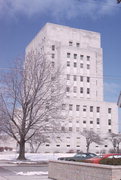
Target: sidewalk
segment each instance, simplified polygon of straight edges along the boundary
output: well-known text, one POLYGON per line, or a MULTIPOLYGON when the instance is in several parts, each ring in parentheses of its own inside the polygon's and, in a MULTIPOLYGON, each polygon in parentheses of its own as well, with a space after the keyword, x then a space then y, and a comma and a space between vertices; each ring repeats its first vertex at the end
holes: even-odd
POLYGON ((34 176, 18 176, 14 175, 16 176, 0 176, 0 180, 53 180, 49 178, 47 177, 49 176, 40 176, 42 175, 34 176))
POLYGON ((0 180, 53 180, 47 177, 48 176, 11 176, 7 177, 9 176, 3 176, 5 177, 0 176, 0 180))
MULTIPOLYGON (((21 174, 23 175, 17 174, 17 172, 15 169, 14 172, 11 168, 11 167, 15 167, 16 169, 16 166, 21 168, 23 164, 23 168, 29 167, 30 166, 35 164, 33 163, 36 163, 36 164, 38 167, 40 163, 40 168, 41 168, 41 165, 45 163, 47 164, 47 162, 35 162, 30 164, 30 161, 28 165, 28 162, 26 162, 20 163, 20 167, 18 162, 18 164, 16 164, 12 161, 7 161, 2 160, 1 162, 0 160, 0 180, 50 180, 52 179, 48 178, 48 174, 47 172, 42 174, 40 173, 39 175, 35 174, 32 175, 30 171, 30 176, 28 173, 28 175, 25 173, 21 174), (26 167, 25 165, 26 163, 26 167)), ((40 169, 41 173, 43 171, 40 169)), ((26 170, 25 171, 26 173, 26 170)))

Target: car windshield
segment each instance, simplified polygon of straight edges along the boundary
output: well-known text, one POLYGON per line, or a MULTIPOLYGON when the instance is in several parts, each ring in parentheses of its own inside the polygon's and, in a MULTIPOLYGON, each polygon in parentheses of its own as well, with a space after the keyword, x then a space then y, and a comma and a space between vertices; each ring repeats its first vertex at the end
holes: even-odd
POLYGON ((73 157, 83 157, 81 158, 90 157, 94 157, 96 155, 92 153, 93 154, 89 153, 91 154, 78 154, 80 153, 77 154, 73 157))
POLYGON ((76 154, 75 157, 86 157, 86 154, 76 154))

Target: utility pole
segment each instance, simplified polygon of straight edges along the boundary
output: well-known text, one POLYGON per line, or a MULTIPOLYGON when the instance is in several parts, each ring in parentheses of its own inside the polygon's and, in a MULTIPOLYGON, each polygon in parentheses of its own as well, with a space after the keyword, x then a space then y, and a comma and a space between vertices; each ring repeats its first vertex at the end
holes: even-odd
POLYGON ((121 92, 120 92, 117 104, 120 109, 121 107, 121 92))

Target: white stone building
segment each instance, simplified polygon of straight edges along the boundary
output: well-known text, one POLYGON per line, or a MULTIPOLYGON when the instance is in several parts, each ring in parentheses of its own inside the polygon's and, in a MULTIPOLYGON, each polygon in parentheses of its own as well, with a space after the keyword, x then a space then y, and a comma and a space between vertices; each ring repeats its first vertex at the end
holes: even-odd
MULTIPOLYGON (((69 131, 69 133, 64 134, 61 140, 62 135, 58 135, 56 141, 49 144, 44 144, 40 149, 40 151, 49 152, 67 152, 71 150, 79 150, 86 151, 85 138, 78 133, 86 129, 92 130, 103 136, 110 132, 118 133, 118 109, 116 103, 105 102, 103 98, 103 60, 101 44, 100 35, 99 33, 90 31, 72 28, 70 27, 47 23, 30 43, 26 49, 26 53, 32 50, 43 50, 48 59, 51 60, 54 66, 59 65, 63 66, 64 70, 63 75, 66 80, 65 86, 66 90, 66 96, 62 105, 63 113, 68 110, 68 118, 63 122, 64 124, 66 120, 66 127, 69 131)), ((92 143, 90 147, 90 151, 97 152, 101 150, 109 150, 110 146, 109 142, 105 142, 102 146, 92 143)))

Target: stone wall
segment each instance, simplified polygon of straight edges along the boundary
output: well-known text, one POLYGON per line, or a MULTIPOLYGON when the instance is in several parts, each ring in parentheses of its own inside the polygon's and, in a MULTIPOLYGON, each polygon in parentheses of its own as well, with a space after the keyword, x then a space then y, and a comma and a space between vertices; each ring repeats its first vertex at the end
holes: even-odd
POLYGON ((97 164, 85 163, 73 162, 55 161, 50 161, 49 164, 49 178, 51 178, 55 180, 121 180, 121 166, 117 166, 103 165, 97 164))

